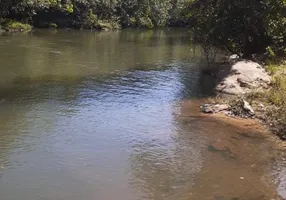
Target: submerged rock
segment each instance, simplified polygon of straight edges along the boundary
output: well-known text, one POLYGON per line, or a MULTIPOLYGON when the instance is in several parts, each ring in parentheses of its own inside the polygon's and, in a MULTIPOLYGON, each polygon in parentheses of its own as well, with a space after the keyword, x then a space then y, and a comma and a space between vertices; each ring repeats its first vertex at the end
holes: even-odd
POLYGON ((221 140, 219 138, 218 140, 208 146, 208 150, 213 152, 217 152, 221 153, 221 154, 224 158, 231 159, 235 158, 234 148, 230 141, 225 140, 221 140))
POLYGON ((218 73, 218 77, 220 80, 215 89, 217 92, 234 95, 246 94, 254 90, 255 89, 263 88, 267 88, 270 83, 271 79, 270 77, 262 66, 255 62, 246 60, 242 60, 237 62, 229 68, 228 69, 224 69, 220 72, 218 73))

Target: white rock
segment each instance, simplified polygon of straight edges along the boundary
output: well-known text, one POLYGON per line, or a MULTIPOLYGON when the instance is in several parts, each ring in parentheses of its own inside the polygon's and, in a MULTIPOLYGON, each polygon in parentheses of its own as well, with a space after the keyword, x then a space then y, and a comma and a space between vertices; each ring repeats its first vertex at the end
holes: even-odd
POLYGON ((219 92, 229 94, 236 95, 248 93, 256 89, 268 87, 271 81, 271 78, 263 68, 262 66, 257 63, 256 63, 252 61, 244 60, 242 61, 236 62, 234 65, 230 66, 229 71, 227 71, 227 68, 220 71, 222 72, 218 74, 218 76, 222 81, 216 86, 215 90, 219 92))
POLYGON ((248 112, 250 113, 248 114, 254 115, 254 110, 253 109, 247 101, 243 100, 243 109, 247 111, 248 112))
POLYGON ((239 58, 239 55, 235 54, 231 55, 229 57, 230 60, 234 60, 239 58))

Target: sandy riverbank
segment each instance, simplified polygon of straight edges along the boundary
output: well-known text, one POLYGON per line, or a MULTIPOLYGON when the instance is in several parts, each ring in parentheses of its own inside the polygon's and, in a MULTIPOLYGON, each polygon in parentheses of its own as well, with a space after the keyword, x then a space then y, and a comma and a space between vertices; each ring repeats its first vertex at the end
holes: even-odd
POLYGON ((190 199, 219 199, 223 200, 236 199, 252 199, 267 200, 271 199, 279 200, 285 198, 280 196, 286 188, 282 188, 284 183, 279 183, 278 179, 282 181, 281 172, 283 168, 281 162, 284 143, 268 131, 267 127, 263 126, 257 119, 245 119, 234 117, 228 117, 222 114, 204 114, 200 112, 199 105, 205 100, 186 100, 181 103, 181 109, 180 120, 187 124, 192 120, 196 120, 200 121, 201 128, 207 141, 206 147, 208 150, 205 154, 206 157, 203 169, 198 173, 192 194, 190 199))

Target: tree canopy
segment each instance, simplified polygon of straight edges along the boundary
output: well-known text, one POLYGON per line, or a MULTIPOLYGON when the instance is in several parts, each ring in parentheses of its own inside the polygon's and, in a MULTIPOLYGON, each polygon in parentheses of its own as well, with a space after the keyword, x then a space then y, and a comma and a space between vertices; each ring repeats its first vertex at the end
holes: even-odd
POLYGON ((36 26, 46 26, 50 23, 55 23, 60 26, 83 28, 91 28, 98 25, 98 20, 118 22, 121 26, 136 27, 144 27, 151 28, 157 26, 164 26, 179 23, 181 19, 180 15, 182 8, 184 8, 188 0, 11 0, 0 0, 0 18, 9 18, 29 22, 36 26))
POLYGON ((140 27, 150 28, 162 26, 189 26, 193 34, 193 41, 198 42, 206 46, 214 46, 226 51, 242 55, 246 57, 255 54, 262 54, 266 52, 271 56, 280 55, 285 55, 286 31, 286 0, 237 0, 233 1, 227 0, 0 0, 0 22, 4 24, 8 20, 14 20, 30 24, 36 27, 60 27, 83 28, 96 28, 140 27))
POLYGON ((215 46, 233 53, 240 54, 247 57, 253 54, 268 52, 269 55, 280 54, 278 55, 285 54, 286 32, 286 0, 238 0, 234 1, 224 0, 195 0, 187 7, 186 15, 191 25, 192 23, 193 39, 204 44, 215 46))

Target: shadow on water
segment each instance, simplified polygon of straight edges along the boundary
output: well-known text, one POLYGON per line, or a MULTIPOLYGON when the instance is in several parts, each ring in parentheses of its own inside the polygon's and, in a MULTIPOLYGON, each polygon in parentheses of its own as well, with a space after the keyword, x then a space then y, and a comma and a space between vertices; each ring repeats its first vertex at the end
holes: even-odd
POLYGON ((181 60, 189 58, 188 45, 182 31, 156 30, 158 31, 132 31, 95 33, 84 31, 80 32, 66 31, 61 31, 56 34, 52 34, 44 31, 36 32, 31 36, 27 35, 20 35, 16 37, 1 38, 0 45, 2 68, 0 83, 1 87, 10 86, 16 80, 37 80, 48 79, 71 80, 83 77, 109 73, 115 73, 119 70, 128 70, 135 67, 144 68, 149 66, 162 65, 171 62, 175 59, 181 60))
POLYGON ((206 94, 206 96, 213 97, 217 95, 215 89, 218 84, 231 73, 231 66, 227 64, 222 62, 217 62, 219 63, 214 63, 212 66, 208 67, 202 67, 202 69, 200 72, 200 77, 199 81, 200 85, 200 90, 201 88, 202 93, 206 94))

